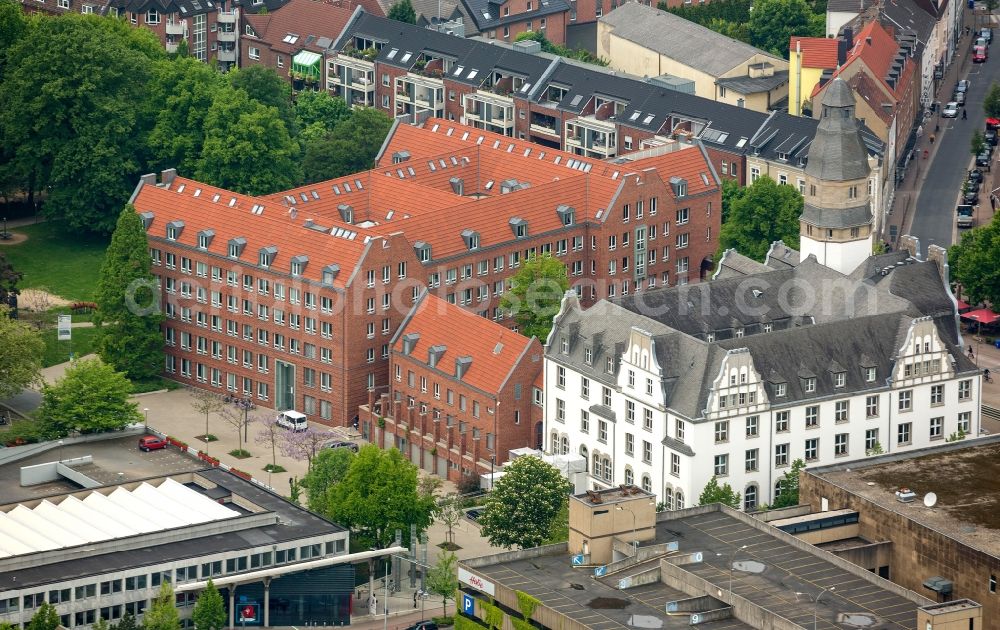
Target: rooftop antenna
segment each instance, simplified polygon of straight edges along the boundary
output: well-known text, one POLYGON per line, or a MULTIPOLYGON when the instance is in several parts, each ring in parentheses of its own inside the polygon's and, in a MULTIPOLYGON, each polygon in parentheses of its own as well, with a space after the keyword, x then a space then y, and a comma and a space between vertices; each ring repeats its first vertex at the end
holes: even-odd
POLYGON ((933 508, 936 504, 938 499, 936 493, 930 492, 924 496, 923 501, 925 507, 929 508, 933 508))

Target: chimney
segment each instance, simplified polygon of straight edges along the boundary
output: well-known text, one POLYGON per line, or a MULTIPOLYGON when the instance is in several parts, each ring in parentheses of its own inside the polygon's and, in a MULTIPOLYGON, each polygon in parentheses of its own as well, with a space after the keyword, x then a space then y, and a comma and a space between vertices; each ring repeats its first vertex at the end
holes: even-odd
POLYGON ((161 171, 161 183, 165 185, 169 185, 176 179, 177 173, 176 168, 172 168, 161 171))

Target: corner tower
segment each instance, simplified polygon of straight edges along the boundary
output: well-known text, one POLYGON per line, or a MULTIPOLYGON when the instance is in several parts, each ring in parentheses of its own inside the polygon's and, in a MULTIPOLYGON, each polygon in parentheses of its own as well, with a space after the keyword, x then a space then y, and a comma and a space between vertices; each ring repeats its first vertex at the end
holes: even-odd
POLYGON ((845 80, 838 78, 831 82, 823 98, 821 114, 815 137, 810 146, 805 171, 806 191, 800 223, 800 250, 803 259, 812 253, 820 263, 844 274, 849 274, 871 254, 873 225, 868 190, 870 168, 867 154, 855 114, 855 97, 845 80))

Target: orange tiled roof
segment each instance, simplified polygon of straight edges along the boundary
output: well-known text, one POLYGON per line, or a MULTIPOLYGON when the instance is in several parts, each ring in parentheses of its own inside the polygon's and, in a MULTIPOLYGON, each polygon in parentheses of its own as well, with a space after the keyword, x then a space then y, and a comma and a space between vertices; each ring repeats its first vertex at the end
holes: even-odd
POLYGON ((884 94, 872 78, 865 73, 858 73, 849 79, 848 83, 858 97, 866 102, 880 119, 886 124, 890 124, 893 114, 892 110, 887 110, 882 105, 885 101, 884 94))
POLYGON ((303 49, 321 52, 320 48, 315 45, 315 39, 321 37, 336 39, 345 27, 352 14, 353 9, 315 0, 291 0, 273 12, 262 14, 245 13, 245 18, 261 41, 266 42, 276 51, 294 54, 303 49), (283 41, 287 35, 296 35, 297 39, 292 43, 283 41), (313 36, 313 41, 306 43, 309 36, 313 36))
MULTIPOLYGON (((498 324, 426 292, 411 311, 396 337, 394 352, 403 353, 403 336, 416 333, 420 336, 409 356, 425 364, 429 361, 428 351, 433 346, 444 346, 445 350, 434 368, 450 376, 456 376, 456 358, 471 357, 472 361, 460 381, 485 392, 497 395, 516 366, 532 345, 533 341, 498 324), (455 336, 460 330, 461 338, 455 336)), ((536 352, 540 355, 542 349, 536 345, 536 352)))
POLYGON ((305 228, 303 216, 292 217, 286 208, 269 201, 227 191, 183 178, 177 178, 167 187, 143 184, 133 203, 139 213, 152 212, 155 216, 148 233, 165 237, 167 222, 184 221, 184 227, 177 241, 193 247, 198 245, 198 232, 213 229, 214 236, 207 250, 223 257, 228 256, 228 241, 234 238, 246 238, 246 244, 241 259, 252 265, 256 264, 260 248, 274 246, 278 250, 271 267, 288 273, 292 257, 302 255, 309 256, 303 278, 321 282, 323 268, 331 264, 338 264, 341 272, 335 277, 334 286, 342 288, 373 234, 351 225, 349 233, 332 234, 305 228))
MULTIPOLYGON (((891 64, 899 49, 899 45, 888 31, 877 21, 871 21, 855 37, 855 44, 848 52, 846 62, 834 72, 831 79, 841 76, 848 67, 860 60, 867 66, 873 79, 879 82, 887 91, 896 93, 885 81, 891 64)), ((812 95, 814 97, 829 83, 815 86, 812 95)), ((910 59, 903 77, 907 76, 913 63, 910 59)), ((902 86, 903 82, 899 81, 896 86, 902 86)))
POLYGON ((802 66, 811 68, 834 69, 838 66, 838 43, 836 39, 813 37, 801 37, 791 36, 789 49, 791 53, 796 51, 796 44, 799 44, 802 58, 802 66))

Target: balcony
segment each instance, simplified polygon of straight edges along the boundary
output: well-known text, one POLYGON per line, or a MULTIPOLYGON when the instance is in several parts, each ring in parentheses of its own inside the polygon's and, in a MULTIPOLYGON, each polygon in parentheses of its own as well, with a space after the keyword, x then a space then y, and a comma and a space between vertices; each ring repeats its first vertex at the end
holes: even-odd
POLYGON ((616 129, 614 122, 600 120, 593 116, 586 116, 567 121, 566 126, 566 137, 565 142, 568 147, 577 147, 581 149, 575 152, 588 157, 605 158, 617 154, 616 129))
POLYGON ((352 89, 360 90, 366 92, 371 92, 375 90, 375 83, 373 79, 363 75, 352 73, 350 76, 350 85, 352 89))
POLYGON ((237 38, 237 31, 228 31, 220 30, 216 33, 218 42, 236 42, 237 38))
POLYGON ((235 11, 229 12, 220 12, 216 15, 216 21, 221 24, 236 24, 238 15, 235 11))
POLYGON ((558 138, 560 135, 558 131, 553 127, 546 126, 541 124, 531 123, 529 126, 530 132, 545 135, 547 135, 558 138))
POLYGON ((178 35, 183 36, 187 34, 187 26, 186 22, 167 22, 165 26, 165 30, 167 35, 172 35, 176 36, 178 35))
POLYGON ((176 53, 178 48, 179 43, 171 42, 165 42, 165 48, 166 52, 171 53, 176 53))
POLYGON ((225 50, 221 49, 216 52, 217 61, 222 62, 227 62, 229 63, 236 62, 237 58, 237 52, 235 49, 229 50, 225 50))

